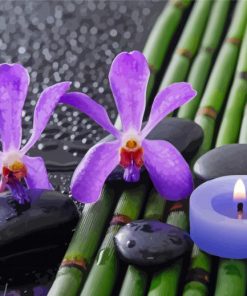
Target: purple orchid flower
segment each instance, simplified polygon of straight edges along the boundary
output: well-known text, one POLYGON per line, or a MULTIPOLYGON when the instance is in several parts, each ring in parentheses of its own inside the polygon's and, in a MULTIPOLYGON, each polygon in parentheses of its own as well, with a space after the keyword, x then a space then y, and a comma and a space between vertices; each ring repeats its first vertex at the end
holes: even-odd
POLYGON ((21 182, 24 178, 28 188, 34 188, 51 189, 44 161, 41 157, 30 157, 26 155, 30 148, 37 142, 46 126, 49 119, 61 96, 69 89, 70 83, 66 82, 59 83, 45 89, 41 94, 34 111, 33 131, 31 137, 24 147, 20 149, 22 132, 21 121, 21 116, 27 93, 30 79, 27 71, 21 64, 0 64, 0 134, 2 146, 2 152, 0 152, 0 163, 1 171, 0 192, 4 191, 6 187, 11 190, 14 198, 20 203, 29 202, 29 198, 24 187, 22 186, 21 182))
POLYGON ((109 77, 110 84, 118 111, 121 119, 122 127, 121 131, 115 128, 112 124, 104 108, 86 95, 82 93, 76 92, 68 93, 61 97, 60 102, 70 105, 77 108, 93 119, 106 130, 114 136, 117 140, 97 144, 89 150, 75 171, 72 179, 71 186, 72 194, 74 198, 81 202, 88 203, 95 202, 99 197, 104 183, 108 176, 119 163, 125 169, 124 174, 124 180, 131 182, 135 182, 139 180, 140 174, 140 169, 144 164, 154 185, 161 196, 170 200, 177 200, 188 197, 193 188, 193 179, 188 165, 176 148, 166 141, 158 140, 149 140, 145 139, 152 129, 168 114, 183 104, 195 97, 196 93, 192 88, 190 84, 182 82, 173 84, 158 93, 154 100, 148 121, 143 130, 141 132, 142 121, 145 108, 145 99, 147 86, 150 73, 148 64, 143 54, 137 51, 129 53, 123 52, 118 55, 113 62, 110 70, 109 77))

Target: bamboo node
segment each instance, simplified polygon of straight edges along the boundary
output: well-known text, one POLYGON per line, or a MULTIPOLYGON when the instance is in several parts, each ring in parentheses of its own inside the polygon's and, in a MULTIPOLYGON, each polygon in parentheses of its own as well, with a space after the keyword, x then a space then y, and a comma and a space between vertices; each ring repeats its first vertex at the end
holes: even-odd
POLYGON ((210 54, 213 54, 215 52, 215 48, 209 47, 204 47, 201 49, 210 54))
POLYGON ((197 116, 200 115, 207 116, 213 119, 216 119, 217 117, 217 112, 214 108, 210 107, 202 107, 198 110, 197 115, 197 116))
POLYGON ((239 72, 239 75, 240 79, 247 80, 247 71, 242 71, 244 72, 239 72))
POLYGON ((225 42, 236 45, 240 45, 241 43, 241 39, 233 37, 228 37, 230 38, 226 38, 225 42))
POLYGON ((170 0, 171 5, 172 4, 177 8, 182 10, 187 6, 182 2, 184 1, 178 0, 170 0))
POLYGON ((209 279, 210 281, 209 273, 205 270, 201 268, 194 268, 190 270, 186 279, 186 281, 187 283, 193 281, 199 282, 207 286, 209 285, 209 279))
POLYGON ((185 209, 184 204, 180 202, 177 202, 171 206, 169 210, 169 214, 170 213, 178 211, 185 211, 185 209))
POLYGON ((115 215, 114 215, 110 223, 110 225, 120 225, 122 226, 131 222, 132 220, 131 218, 126 215, 121 214, 117 214, 115 215))
POLYGON ((193 53, 187 49, 183 48, 178 48, 176 51, 177 54, 187 58, 190 59, 193 57, 193 53))
POLYGON ((150 64, 149 63, 149 68, 151 73, 155 75, 156 73, 157 75, 158 70, 156 69, 154 65, 150 64))
POLYGON ((64 259, 61 264, 60 267, 60 268, 67 267, 73 267, 79 269, 81 271, 86 271, 87 269, 87 264, 85 259, 79 259, 81 260, 75 259, 64 259))

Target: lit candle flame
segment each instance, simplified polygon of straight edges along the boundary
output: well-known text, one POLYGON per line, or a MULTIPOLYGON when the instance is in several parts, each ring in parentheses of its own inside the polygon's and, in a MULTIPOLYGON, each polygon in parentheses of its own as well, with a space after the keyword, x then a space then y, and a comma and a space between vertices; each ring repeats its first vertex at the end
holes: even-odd
POLYGON ((233 195, 233 199, 239 201, 239 202, 245 200, 246 198, 246 191, 244 183, 242 179, 238 179, 235 184, 234 189, 233 195))

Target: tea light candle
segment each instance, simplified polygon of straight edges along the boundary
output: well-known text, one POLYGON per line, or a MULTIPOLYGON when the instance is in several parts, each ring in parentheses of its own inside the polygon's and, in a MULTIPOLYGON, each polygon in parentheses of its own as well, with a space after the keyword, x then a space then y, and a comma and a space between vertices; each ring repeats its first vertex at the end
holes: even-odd
POLYGON ((198 187, 192 194, 190 200, 190 234, 192 239, 199 248, 210 254, 221 257, 235 259, 242 259, 247 258, 247 204, 245 187, 247 186, 247 176, 241 176, 236 175, 217 178, 207 182, 198 187))

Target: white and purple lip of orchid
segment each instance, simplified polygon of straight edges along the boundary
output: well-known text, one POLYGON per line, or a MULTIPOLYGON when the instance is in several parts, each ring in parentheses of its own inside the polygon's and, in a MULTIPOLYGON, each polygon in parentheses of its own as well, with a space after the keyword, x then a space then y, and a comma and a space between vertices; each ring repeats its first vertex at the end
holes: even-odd
POLYGON ((146 126, 141 130, 142 122, 145 109, 146 93, 150 73, 148 64, 143 54, 137 51, 129 53, 125 52, 119 54, 114 60, 110 69, 109 78, 111 88, 121 121, 122 127, 121 131, 114 127, 107 114, 106 110, 85 94, 77 92, 68 93, 62 96, 60 102, 70 105, 78 109, 90 117, 106 130, 113 135, 116 139, 110 142, 100 143, 90 149, 76 169, 72 178, 71 187, 73 197, 82 202, 95 202, 99 197, 104 183, 109 175, 119 164, 125 169, 124 174, 125 180, 132 182, 138 181, 140 176, 140 169, 144 164, 156 189, 163 197, 172 200, 178 200, 189 196, 193 188, 193 179, 188 165, 179 152, 169 142, 160 140, 147 140, 146 137, 155 126, 167 115, 196 96, 196 92, 189 83, 174 83, 158 93, 154 100, 146 126))
POLYGON ((30 157, 25 155, 33 145, 37 142, 46 126, 50 117, 59 101, 61 96, 70 88, 70 82, 65 82, 59 83, 45 89, 41 94, 34 110, 33 131, 31 137, 24 147, 20 149, 22 136, 22 127, 21 123, 22 115, 22 111, 25 101, 28 89, 30 79, 27 71, 21 64, 0 64, 0 136, 3 150, 0 154, 0 165, 1 173, 0 191, 4 191, 5 187, 9 187, 17 201, 21 203, 29 201, 24 189, 21 186, 19 181, 24 178, 28 188, 34 188, 51 189, 43 159, 40 157, 30 157))

